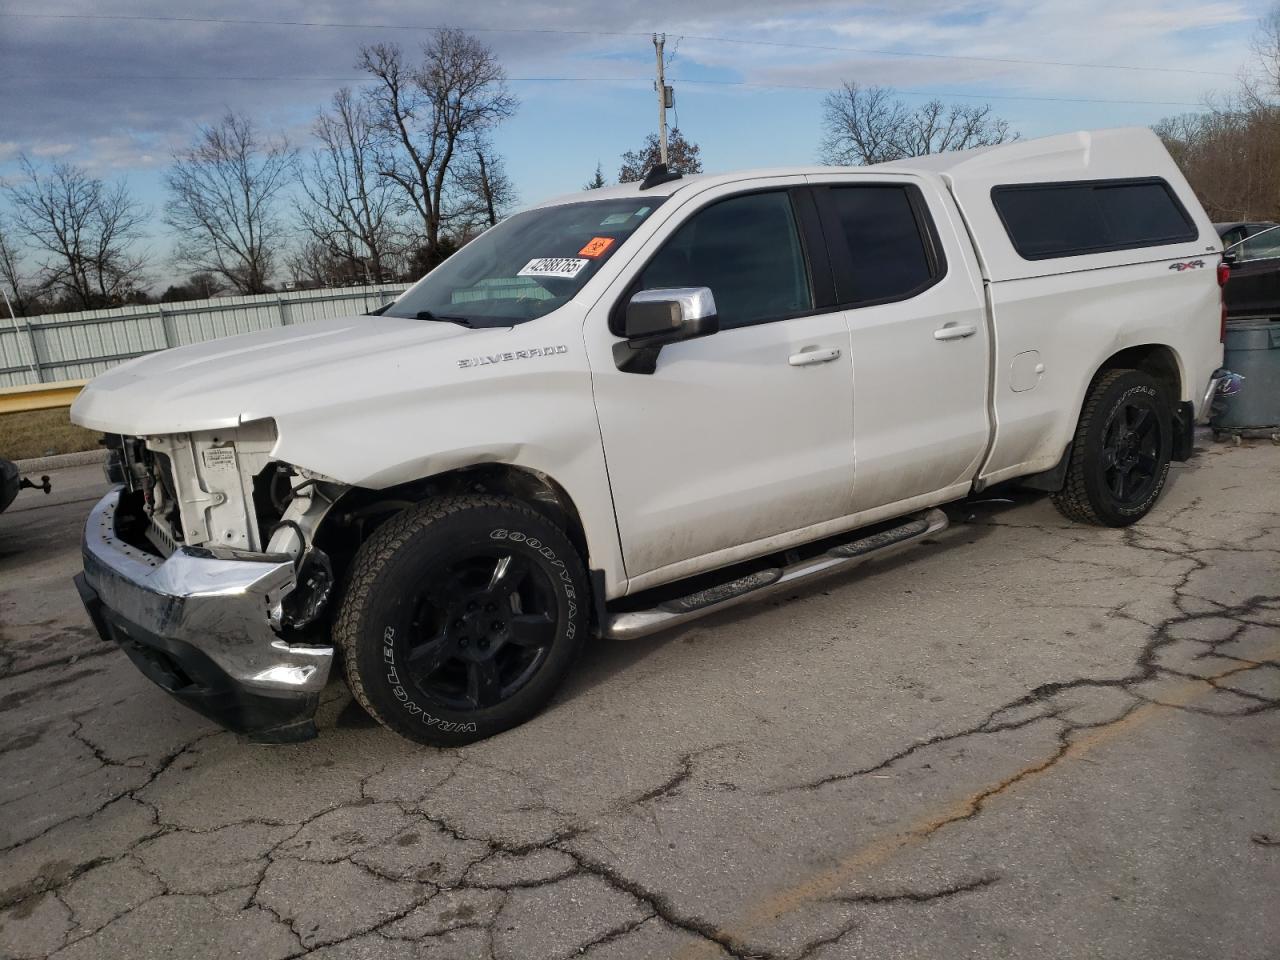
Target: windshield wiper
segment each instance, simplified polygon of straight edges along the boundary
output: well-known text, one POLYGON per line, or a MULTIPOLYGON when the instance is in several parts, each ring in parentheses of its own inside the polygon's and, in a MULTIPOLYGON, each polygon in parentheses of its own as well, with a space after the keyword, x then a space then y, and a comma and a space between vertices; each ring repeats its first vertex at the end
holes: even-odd
POLYGON ((425 310, 416 312, 416 319, 420 320, 449 322, 470 328, 474 328, 475 324, 465 317, 457 316, 451 316, 436 314, 428 310, 425 310))

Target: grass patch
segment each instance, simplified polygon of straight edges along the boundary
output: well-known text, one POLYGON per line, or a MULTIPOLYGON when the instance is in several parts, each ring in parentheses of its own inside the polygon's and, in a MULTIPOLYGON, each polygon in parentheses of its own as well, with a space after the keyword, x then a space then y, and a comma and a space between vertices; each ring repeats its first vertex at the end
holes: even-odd
POLYGON ((101 434, 70 423, 68 407, 54 409, 0 415, 0 459, 17 460, 98 449, 101 434))

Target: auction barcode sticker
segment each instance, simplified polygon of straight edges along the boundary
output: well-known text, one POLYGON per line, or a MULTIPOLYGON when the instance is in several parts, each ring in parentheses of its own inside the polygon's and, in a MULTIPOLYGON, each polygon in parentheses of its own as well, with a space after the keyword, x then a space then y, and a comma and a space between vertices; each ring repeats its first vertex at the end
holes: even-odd
POLYGON ((542 276, 564 278, 574 278, 591 261, 587 259, 562 257, 560 258, 536 258, 529 261, 523 268, 518 271, 517 276, 542 276))

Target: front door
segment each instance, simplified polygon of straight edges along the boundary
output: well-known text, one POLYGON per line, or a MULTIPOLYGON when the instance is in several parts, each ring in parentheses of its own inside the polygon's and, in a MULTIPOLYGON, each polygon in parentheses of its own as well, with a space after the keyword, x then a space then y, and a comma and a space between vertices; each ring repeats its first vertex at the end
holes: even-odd
POLYGON ((831 299, 829 266, 813 232, 803 229, 796 213, 808 198, 774 180, 746 193, 742 184, 707 191, 692 214, 682 213, 654 236, 634 261, 644 269, 603 299, 588 317, 587 338, 597 405, 625 564, 634 587, 697 572, 768 548, 768 539, 848 514, 852 477, 853 400, 848 331, 842 313, 820 303, 831 299), (639 289, 710 287, 722 327, 715 335, 663 347, 653 375, 621 372, 610 350, 618 338, 607 331, 609 312, 639 289))

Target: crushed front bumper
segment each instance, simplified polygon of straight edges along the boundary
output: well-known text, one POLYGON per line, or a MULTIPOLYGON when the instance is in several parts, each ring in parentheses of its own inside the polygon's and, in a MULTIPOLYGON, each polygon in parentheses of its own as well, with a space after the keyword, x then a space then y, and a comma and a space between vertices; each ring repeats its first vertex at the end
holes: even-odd
POLYGON ((147 677, 191 707, 232 730, 265 742, 290 742, 315 736, 314 714, 331 669, 333 647, 290 645, 269 626, 269 614, 294 587, 294 565, 289 558, 217 548, 181 547, 165 560, 129 545, 118 537, 116 525, 122 490, 118 487, 96 504, 87 521, 82 544, 85 571, 74 580, 100 636, 119 645, 147 677))

